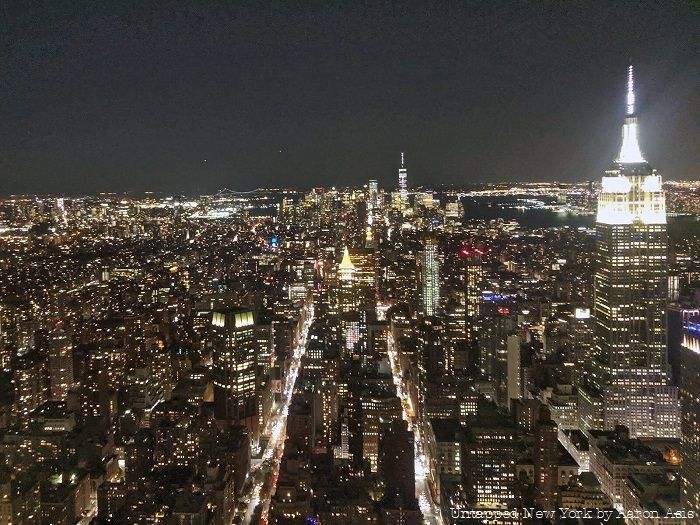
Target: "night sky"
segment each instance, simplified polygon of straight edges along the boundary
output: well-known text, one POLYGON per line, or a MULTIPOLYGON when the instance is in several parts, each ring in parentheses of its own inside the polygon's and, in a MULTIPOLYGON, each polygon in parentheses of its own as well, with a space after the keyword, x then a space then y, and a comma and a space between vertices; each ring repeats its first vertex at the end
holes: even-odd
POLYGON ((624 110, 625 68, 630 58, 635 65, 642 150, 664 177, 678 179, 700 177, 700 77, 698 1, 610 2, 453 2, 226 2, 73 2, 28 0, 0 6, 0 194, 27 192, 71 194, 98 191, 153 191, 203 193, 226 187, 239 190, 264 187, 360 184, 377 177, 383 187, 395 187, 399 151, 406 150, 410 186, 513 180, 597 180, 617 153, 624 110))

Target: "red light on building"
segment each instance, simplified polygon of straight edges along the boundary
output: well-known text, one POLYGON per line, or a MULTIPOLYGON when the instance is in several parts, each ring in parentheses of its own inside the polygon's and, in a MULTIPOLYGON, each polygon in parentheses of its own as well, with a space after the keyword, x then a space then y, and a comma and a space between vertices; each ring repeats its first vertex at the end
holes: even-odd
POLYGON ((460 257, 466 258, 471 256, 474 255, 482 256, 485 252, 482 250, 477 248, 473 248, 469 246, 464 246, 460 249, 459 253, 460 257))
POLYGON ((497 312, 501 315, 509 315, 510 313, 510 308, 502 306, 500 306, 497 308, 497 312))

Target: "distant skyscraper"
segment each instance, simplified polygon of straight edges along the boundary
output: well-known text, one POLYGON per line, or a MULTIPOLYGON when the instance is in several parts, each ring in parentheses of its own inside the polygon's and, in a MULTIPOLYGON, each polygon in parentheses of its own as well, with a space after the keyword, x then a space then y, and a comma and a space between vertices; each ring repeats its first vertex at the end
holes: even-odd
POLYGON ((340 336, 343 350, 341 353, 343 356, 356 350, 356 346, 360 340, 360 331, 361 317, 360 313, 361 291, 357 268, 351 259, 348 248, 345 246, 343 257, 337 269, 338 281, 338 308, 340 336))
POLYGON ((667 240, 665 198, 660 176, 651 168, 641 154, 637 134, 637 118, 634 111, 633 73, 631 65, 628 74, 627 114, 623 128, 622 146, 614 167, 603 178, 598 202, 594 297, 595 315, 595 338, 587 384, 581 391, 581 420, 585 428, 600 428, 611 429, 618 424, 626 425, 633 437, 677 437, 679 427, 677 392, 670 384, 667 370, 665 312, 667 297, 667 240))
POLYGON ((420 267, 422 294, 421 293, 422 307, 422 311, 425 316, 436 316, 438 311, 440 302, 440 285, 439 281, 440 265, 437 242, 436 238, 432 235, 428 235, 425 240, 423 249, 420 254, 420 267))
POLYGON ((56 204, 55 209, 56 219, 65 225, 67 218, 65 207, 65 203, 64 198, 61 197, 56 199, 56 204))
POLYGON ((368 221, 370 225, 373 223, 374 217, 377 212, 379 207, 379 195, 378 184, 377 180, 370 180, 368 185, 367 202, 368 221))
POLYGON ((471 344, 476 341, 476 335, 478 328, 478 323, 482 314, 481 310, 482 294, 482 282, 484 275, 484 269, 482 261, 483 251, 479 249, 468 246, 463 246, 460 251, 460 257, 464 264, 465 304, 465 332, 468 340, 471 344))
POLYGON ((367 211, 367 222, 365 236, 365 248, 375 248, 373 226, 376 221, 376 217, 379 216, 380 210, 379 199, 378 182, 375 180, 369 180, 366 203, 367 211))
POLYGON ((357 270, 351 259, 348 248, 345 246, 342 260, 337 269, 339 285, 339 309, 341 314, 355 312, 359 306, 359 300, 356 283, 356 276, 357 270))
POLYGON ((399 171, 399 191, 403 207, 406 207, 408 202, 408 191, 407 170, 405 164, 404 152, 401 152, 401 161, 399 171))

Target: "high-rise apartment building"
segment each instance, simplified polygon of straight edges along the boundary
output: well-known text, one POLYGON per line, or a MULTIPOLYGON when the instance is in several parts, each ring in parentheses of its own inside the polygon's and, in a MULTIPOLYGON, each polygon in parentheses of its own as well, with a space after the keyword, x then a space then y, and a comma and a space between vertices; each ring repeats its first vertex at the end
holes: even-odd
POLYGON ((73 385, 74 380, 73 373, 73 347, 71 342, 64 330, 59 328, 51 334, 49 344, 49 357, 48 361, 49 367, 50 391, 50 396, 52 400, 57 400, 64 401, 67 397, 69 388, 73 385))

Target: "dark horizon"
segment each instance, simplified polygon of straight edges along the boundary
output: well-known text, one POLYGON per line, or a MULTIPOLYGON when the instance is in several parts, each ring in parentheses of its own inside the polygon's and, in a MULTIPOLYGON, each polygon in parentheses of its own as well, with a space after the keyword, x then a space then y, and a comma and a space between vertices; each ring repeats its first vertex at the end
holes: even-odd
POLYGON ((223 188, 350 186, 376 179, 383 188, 395 187, 399 152, 406 151, 410 187, 513 181, 579 181, 599 179, 617 153, 624 111, 625 65, 634 62, 642 151, 665 179, 696 179, 700 171, 700 106, 697 43, 698 10, 695 2, 643 2, 514 5, 506 2, 469 3, 347 5, 342 2, 301 8, 245 2, 232 6, 210 6, 193 2, 170 2, 159 8, 141 4, 76 7, 67 2, 34 2, 5 9, 3 27, 4 78, 0 88, 0 194, 64 194, 154 192, 172 194, 207 194, 223 188))

